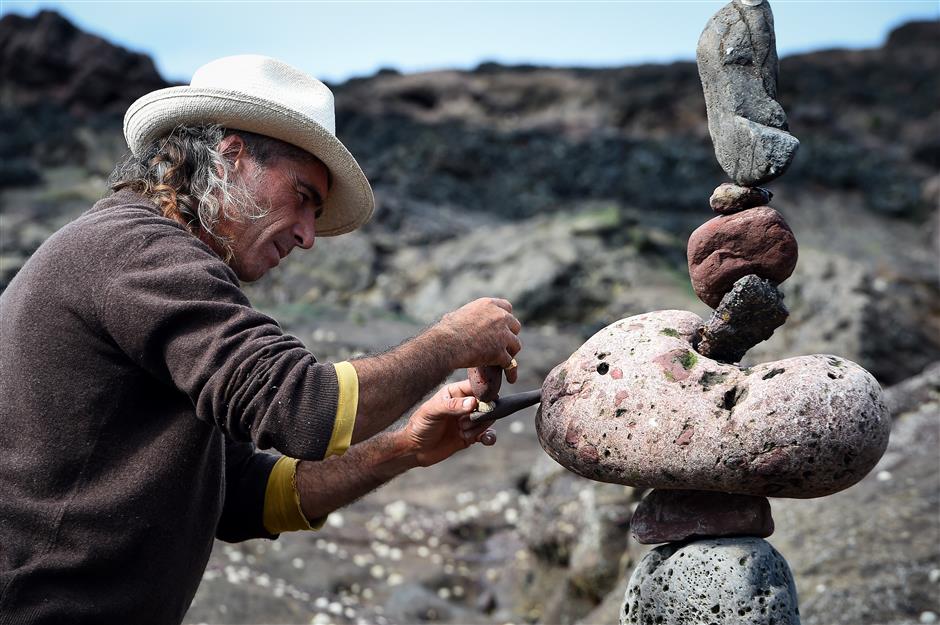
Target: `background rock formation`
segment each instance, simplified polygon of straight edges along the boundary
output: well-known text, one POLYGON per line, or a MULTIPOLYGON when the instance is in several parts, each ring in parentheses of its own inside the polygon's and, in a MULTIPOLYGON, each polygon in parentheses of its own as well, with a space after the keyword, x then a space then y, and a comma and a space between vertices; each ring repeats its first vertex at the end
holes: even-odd
MULTIPOLYGON (((722 172, 713 159, 696 65, 691 62, 595 70, 482 65, 474 71, 403 75, 388 71, 335 86, 339 132, 375 185, 379 207, 371 225, 338 241, 319 240, 313 253, 289 258, 271 278, 251 287, 251 297, 326 360, 393 345, 447 309, 490 287, 512 298, 526 324, 518 390, 533 388, 592 333, 617 319, 651 310, 674 308, 709 314, 689 289, 684 246, 722 172)), ((647 550, 628 538, 629 513, 642 494, 628 487, 588 482, 561 469, 540 450, 533 428, 534 408, 499 424, 500 443, 491 450, 472 450, 431 471, 411 473, 332 518, 322 532, 234 546, 218 545, 187 622, 308 622, 321 613, 332 622, 457 622, 615 623, 632 564, 647 550)), ((876 50, 831 50, 781 59, 781 101, 801 142, 800 153, 784 179, 769 186, 800 243, 800 262, 783 289, 791 319, 747 356, 755 363, 809 353, 838 353, 862 365, 885 385, 903 382, 940 358, 940 278, 938 274, 940 123, 934 95, 940 90, 940 25, 930 22, 902 25, 876 50)), ((33 21, 8 14, 0 24, 0 289, 49 234, 104 193, 104 179, 124 150, 119 121, 127 105, 144 92, 163 85, 149 60, 78 31, 48 12, 33 21), (95 80, 74 80, 85 66, 95 80)), ((787 556, 797 582, 804 625, 907 624, 938 608, 940 479, 937 462, 940 380, 927 373, 895 391, 895 424, 887 455, 860 485, 821 501, 773 501, 777 531, 769 541, 787 556)))

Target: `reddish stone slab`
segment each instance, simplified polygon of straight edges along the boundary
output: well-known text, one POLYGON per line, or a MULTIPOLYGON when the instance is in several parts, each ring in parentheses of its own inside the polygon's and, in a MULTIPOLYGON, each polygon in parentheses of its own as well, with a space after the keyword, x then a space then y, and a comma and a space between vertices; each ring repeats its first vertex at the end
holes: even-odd
POLYGON ((795 268, 798 256, 798 247, 792 231, 780 214, 770 207, 763 206, 728 215, 718 216, 708 221, 693 232, 689 239, 687 253, 689 273, 694 290, 702 301, 714 309, 737 280, 751 273, 778 284, 787 279, 795 268))
POLYGON ((774 526, 769 501, 764 497, 701 491, 655 489, 642 500, 631 520, 631 532, 640 544, 654 544, 681 541, 690 538, 700 538, 738 536, 768 537, 774 532, 774 526))

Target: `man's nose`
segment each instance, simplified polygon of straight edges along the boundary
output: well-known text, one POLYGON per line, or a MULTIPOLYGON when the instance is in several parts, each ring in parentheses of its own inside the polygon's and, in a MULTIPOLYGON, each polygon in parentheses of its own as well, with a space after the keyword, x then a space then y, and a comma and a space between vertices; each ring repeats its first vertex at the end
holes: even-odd
POLYGON ((294 237, 298 247, 305 249, 309 249, 313 247, 315 240, 316 231, 315 222, 315 218, 313 214, 308 214, 296 223, 293 231, 294 237))

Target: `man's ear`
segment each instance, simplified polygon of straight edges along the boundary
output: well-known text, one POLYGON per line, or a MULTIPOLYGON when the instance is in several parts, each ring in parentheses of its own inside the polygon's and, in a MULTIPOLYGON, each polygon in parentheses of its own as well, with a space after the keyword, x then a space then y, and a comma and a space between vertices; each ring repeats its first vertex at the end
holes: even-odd
POLYGON ((220 142, 217 149, 235 170, 242 166, 245 158, 248 156, 247 147, 242 137, 236 134, 231 134, 224 137, 220 142))

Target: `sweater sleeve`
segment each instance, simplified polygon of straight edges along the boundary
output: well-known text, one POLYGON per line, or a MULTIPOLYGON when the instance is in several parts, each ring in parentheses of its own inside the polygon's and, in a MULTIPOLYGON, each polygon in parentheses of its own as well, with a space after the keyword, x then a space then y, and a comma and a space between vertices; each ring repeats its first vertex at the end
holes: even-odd
MULTIPOLYGON (((276 538, 281 532, 320 529, 326 521, 326 516, 310 521, 304 516, 295 480, 298 459, 256 451, 253 445, 246 443, 236 443, 226 439, 225 448, 225 496, 222 514, 216 533, 218 539, 229 542, 238 542, 253 538, 276 538)), ((354 424, 358 397, 358 379, 354 368, 348 361, 334 364, 339 382, 339 399, 334 430, 326 455, 342 455, 349 447, 354 424)))
POLYGON ((264 522, 266 493, 271 475, 276 464, 282 456, 256 451, 251 443, 240 443, 225 439, 225 488, 223 510, 216 531, 216 538, 228 542, 238 542, 255 538, 276 538, 277 532, 270 532, 264 522))
POLYGON ((259 449, 275 448, 284 454, 298 459, 319 460, 325 457, 333 436, 340 388, 333 364, 320 364, 298 339, 285 334, 274 320, 251 307, 234 274, 209 248, 182 229, 165 227, 143 232, 135 247, 122 254, 99 298, 99 313, 106 331, 129 358, 148 373, 189 396, 198 418, 218 426, 227 437, 238 442, 253 442, 259 449))

